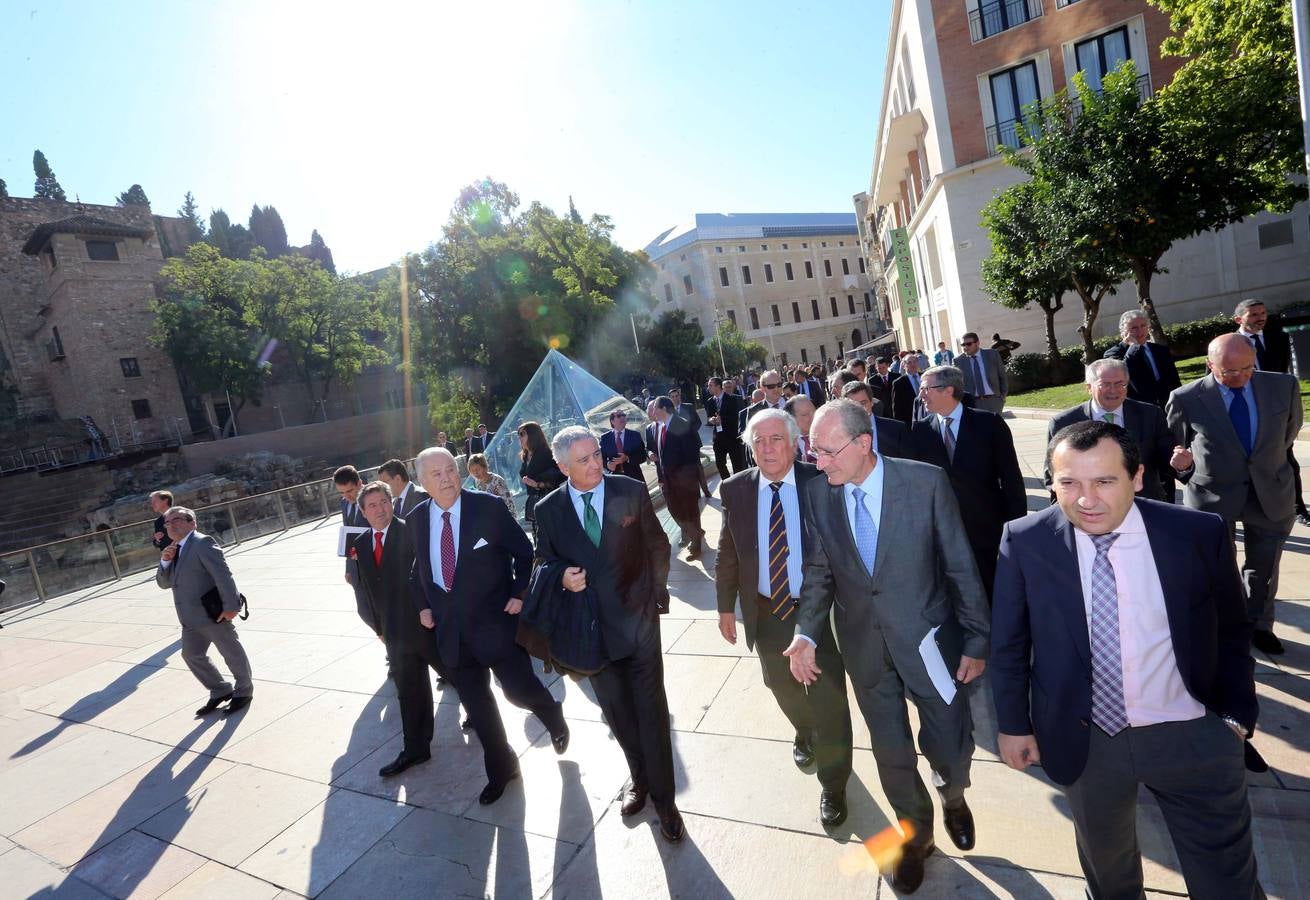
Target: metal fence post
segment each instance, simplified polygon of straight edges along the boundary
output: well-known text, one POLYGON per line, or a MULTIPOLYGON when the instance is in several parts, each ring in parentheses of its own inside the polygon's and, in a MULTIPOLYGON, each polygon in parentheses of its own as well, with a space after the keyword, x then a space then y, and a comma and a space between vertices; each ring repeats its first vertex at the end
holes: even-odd
POLYGON ((237 519, 235 515, 235 502, 228 505, 227 509, 232 527, 234 544, 239 544, 240 540, 237 519))
POLYGON ((282 492, 278 491, 274 495, 278 512, 281 522, 282 531, 288 530, 289 526, 282 497, 282 492))
POLYGON ((32 551, 29 549, 26 553, 29 569, 32 574, 33 579, 40 601, 45 602, 48 598, 39 573, 32 551))
POLYGON ((327 500, 326 491, 323 484, 320 483, 316 485, 321 502, 322 510, 322 517, 326 518, 330 515, 327 500))
POLYGON ((106 530, 102 532, 105 545, 108 552, 112 567, 114 571, 116 579, 122 579, 122 573, 111 538, 111 530, 106 530))

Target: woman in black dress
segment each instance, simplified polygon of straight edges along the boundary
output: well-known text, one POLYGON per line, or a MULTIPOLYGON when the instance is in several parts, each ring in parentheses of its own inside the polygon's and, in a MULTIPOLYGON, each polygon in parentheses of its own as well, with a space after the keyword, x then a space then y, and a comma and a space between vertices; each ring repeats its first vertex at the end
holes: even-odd
POLYGON ((535 503, 564 482, 564 477, 555 460, 543 430, 536 421, 528 421, 520 425, 517 431, 521 447, 521 458, 520 477, 527 494, 524 513, 525 518, 535 526, 535 503))

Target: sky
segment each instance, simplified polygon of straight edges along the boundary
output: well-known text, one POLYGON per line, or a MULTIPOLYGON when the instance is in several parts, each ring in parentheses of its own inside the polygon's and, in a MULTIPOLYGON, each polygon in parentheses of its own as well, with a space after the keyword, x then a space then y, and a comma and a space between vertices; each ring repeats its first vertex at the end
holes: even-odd
POLYGON ((0 0, 0 173, 11 196, 32 196, 32 151, 42 149, 69 198, 108 205, 133 182, 142 184, 157 214, 172 214, 190 189, 205 216, 216 207, 244 223, 253 204, 277 206, 292 244, 305 244, 316 227, 332 249, 340 271, 372 271, 435 242, 461 187, 489 176, 510 186, 526 206, 535 199, 563 213, 571 195, 581 213, 610 215, 619 244, 634 250, 698 212, 852 212, 852 195, 868 187, 892 0, 836 0, 819 4, 755 2, 603 2, 267 2, 0 0))

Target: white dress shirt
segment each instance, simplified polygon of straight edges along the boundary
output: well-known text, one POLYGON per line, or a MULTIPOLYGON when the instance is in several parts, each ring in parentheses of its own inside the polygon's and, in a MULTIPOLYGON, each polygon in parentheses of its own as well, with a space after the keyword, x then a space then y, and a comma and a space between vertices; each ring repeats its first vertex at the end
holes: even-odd
MULTIPOLYGON (((195 533, 193 529, 182 540, 176 543, 177 550, 173 559, 176 560, 181 555, 183 547, 189 540, 191 535, 195 533)), ((160 565, 162 569, 169 569, 173 560, 166 561, 161 559, 160 565)))
POLYGON ((1122 405, 1117 409, 1111 411, 1103 410, 1095 400, 1090 400, 1091 420, 1101 422, 1106 421, 1105 417, 1108 412, 1112 412, 1115 420, 1111 423, 1125 428, 1123 409, 1122 405))
POLYGON ((937 416, 939 432, 945 441, 945 433, 941 430, 949 424, 952 438, 958 443, 960 421, 962 417, 963 404, 957 402, 953 410, 949 414, 937 416))
MULTIPOLYGON (((1135 503, 1115 532, 1120 535, 1107 553, 1114 572, 1118 601, 1120 642, 1125 706, 1129 725, 1133 727, 1201 718, 1206 710, 1187 690, 1181 678, 1174 651, 1163 591, 1141 513, 1135 503)), ((1090 634, 1091 598, 1091 574, 1096 552, 1091 537, 1076 527, 1074 531, 1084 605, 1090 634)))
MULTIPOLYGON (((794 465, 781 480, 783 484, 778 491, 782 505, 789 552, 787 569, 790 595, 794 598, 799 598, 803 574, 803 558, 801 542, 802 528, 794 465)), ((760 472, 757 491, 758 592, 765 597, 771 597, 769 539, 770 519, 773 491, 770 481, 760 472)))
POLYGON ((433 574, 433 582, 444 590, 451 590, 444 582, 444 574, 442 570, 441 540, 445 525, 443 515, 446 511, 450 513, 451 528, 457 565, 460 537, 460 523, 462 498, 459 498, 449 510, 444 510, 433 500, 431 507, 431 523, 429 541, 430 562, 433 574))

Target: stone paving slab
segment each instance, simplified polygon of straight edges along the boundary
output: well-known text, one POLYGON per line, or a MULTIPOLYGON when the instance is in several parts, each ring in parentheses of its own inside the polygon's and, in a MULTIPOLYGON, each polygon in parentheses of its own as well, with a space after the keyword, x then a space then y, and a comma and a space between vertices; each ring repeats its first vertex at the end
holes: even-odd
POLYGON ((271 900, 281 892, 278 887, 211 860, 159 896, 163 900, 232 900, 237 897, 243 900, 271 900))
POLYGON ((155 898, 193 874, 207 862, 205 857, 136 831, 129 831, 73 868, 72 873, 79 879, 116 898, 155 898))

